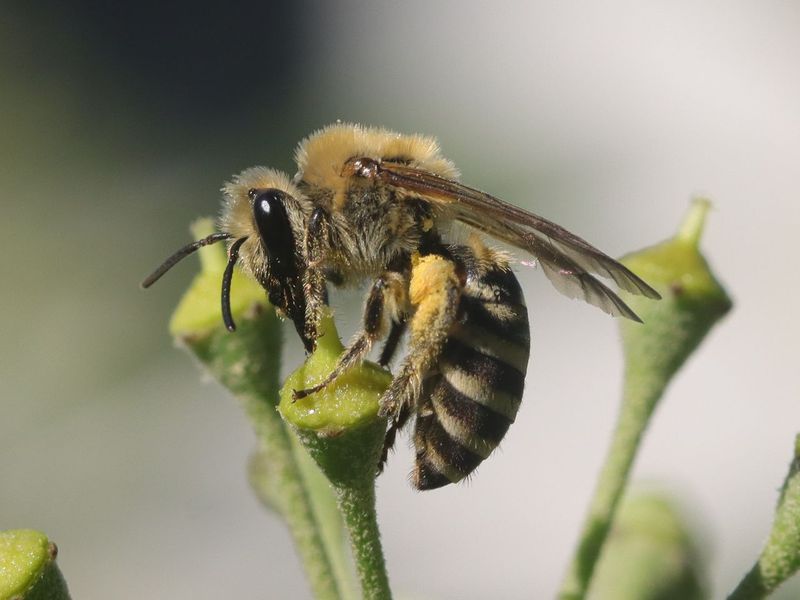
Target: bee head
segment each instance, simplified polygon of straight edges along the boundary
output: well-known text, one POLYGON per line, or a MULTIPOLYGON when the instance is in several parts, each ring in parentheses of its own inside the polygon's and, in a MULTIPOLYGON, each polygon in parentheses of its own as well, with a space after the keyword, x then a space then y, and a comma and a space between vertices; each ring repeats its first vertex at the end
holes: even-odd
POLYGON ((230 308, 230 289, 234 267, 238 262, 244 271, 256 279, 266 290, 269 300, 279 311, 292 320, 307 350, 313 347, 305 332, 305 297, 303 293, 303 276, 305 269, 302 246, 309 204, 292 183, 288 176, 278 171, 261 167, 255 167, 244 171, 223 186, 224 203, 219 225, 219 232, 192 243, 178 250, 143 281, 142 286, 149 287, 178 262, 201 247, 224 240, 230 240, 229 259, 222 279, 222 316, 226 327, 233 332, 235 327, 230 308))
POLYGON ((235 240, 231 246, 231 261, 239 260, 243 270, 255 278, 265 289, 271 303, 292 321, 308 350, 312 342, 305 337, 305 297, 303 293, 303 275, 305 268, 302 247, 308 203, 285 173, 262 167, 255 167, 244 171, 223 187, 224 206, 219 228, 235 240))

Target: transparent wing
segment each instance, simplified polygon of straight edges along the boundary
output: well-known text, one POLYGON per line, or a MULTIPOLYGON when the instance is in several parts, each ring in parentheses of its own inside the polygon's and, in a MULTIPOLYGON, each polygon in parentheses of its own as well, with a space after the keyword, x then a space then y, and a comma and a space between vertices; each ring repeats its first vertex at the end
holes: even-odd
POLYGON ((611 289, 590 274, 592 273, 611 279, 621 288, 629 292, 655 299, 661 298, 657 292, 623 265, 572 233, 550 221, 485 193, 426 171, 393 162, 379 162, 369 159, 352 159, 349 164, 351 175, 378 179, 389 185, 415 193, 436 204, 440 204, 456 219, 489 235, 530 253, 539 260, 547 277, 559 291, 570 297, 580 298, 612 315, 639 320, 635 314, 611 289))

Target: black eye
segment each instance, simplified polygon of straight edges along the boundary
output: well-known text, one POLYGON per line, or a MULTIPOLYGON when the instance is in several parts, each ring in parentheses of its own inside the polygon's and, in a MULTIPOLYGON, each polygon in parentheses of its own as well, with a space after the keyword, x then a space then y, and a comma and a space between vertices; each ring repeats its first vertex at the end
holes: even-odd
POLYGON ((286 194, 282 191, 277 189, 269 189, 265 190, 258 190, 253 201, 253 208, 255 220, 262 243, 266 249, 270 260, 270 268, 276 277, 285 277, 291 275, 294 271, 294 261, 295 249, 294 238, 285 205, 286 194))

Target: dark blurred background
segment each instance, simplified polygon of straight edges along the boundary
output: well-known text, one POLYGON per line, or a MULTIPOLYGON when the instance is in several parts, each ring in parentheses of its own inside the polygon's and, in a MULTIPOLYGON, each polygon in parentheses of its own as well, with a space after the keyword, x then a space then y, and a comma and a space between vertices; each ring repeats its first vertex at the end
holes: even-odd
MULTIPOLYGON (((165 322, 196 267, 187 261, 146 294, 138 289, 139 279, 188 238, 187 224, 198 216, 217 214, 221 183, 245 167, 262 163, 293 173, 292 149, 310 131, 340 119, 436 135, 469 183, 541 213, 618 255, 671 235, 694 193, 708 194, 715 203, 703 246, 738 305, 679 377, 658 414, 637 465, 636 477, 668 487, 687 505, 708 553, 715 596, 730 590, 761 547, 800 420, 796 359, 800 334, 795 305, 800 286, 794 267, 800 149, 799 10, 795 3, 691 2, 639 5, 613 1, 573 8, 557 2, 368 3, 349 0, 337 3, 197 3, 4 2, 0 7, 0 191, 3 210, 0 367, 0 528, 40 527, 61 546, 60 562, 76 598, 134 598, 305 597, 308 591, 282 523, 261 509, 247 487, 243 466, 255 440, 233 399, 203 378, 187 356, 172 347, 165 322)), ((552 597, 571 551, 615 415, 621 368, 614 322, 553 292, 538 272, 520 271, 531 309, 534 345, 525 404, 501 451, 468 484, 429 494, 413 494, 405 480, 412 460, 406 447, 397 452, 379 483, 379 505, 391 578, 401 598, 552 597)), ((340 308, 343 334, 356 326, 356 313, 340 308)), ((290 338, 286 370, 301 360, 297 343, 290 338)))

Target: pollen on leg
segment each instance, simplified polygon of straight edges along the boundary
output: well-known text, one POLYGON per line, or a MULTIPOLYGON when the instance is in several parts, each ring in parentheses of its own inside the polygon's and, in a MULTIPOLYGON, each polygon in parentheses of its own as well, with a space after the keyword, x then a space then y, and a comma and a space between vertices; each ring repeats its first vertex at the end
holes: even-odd
POLYGON ((422 257, 415 257, 409 289, 409 300, 417 309, 411 324, 411 333, 414 338, 426 338, 431 331, 441 332, 445 326, 440 321, 448 316, 448 306, 454 300, 450 297, 453 291, 461 286, 453 263, 440 255, 429 255, 422 257))

